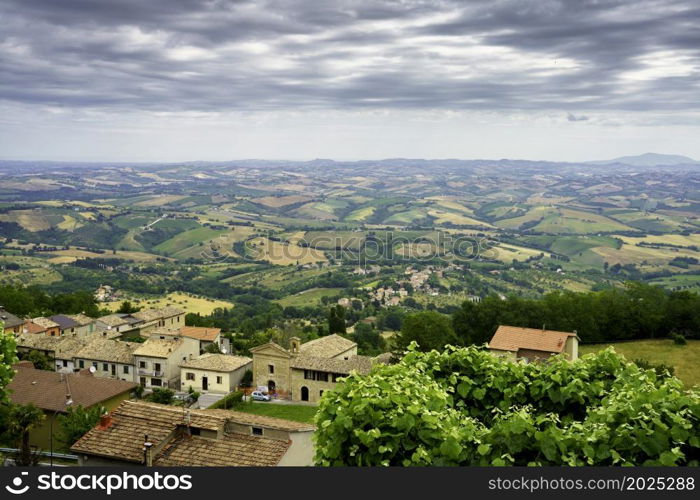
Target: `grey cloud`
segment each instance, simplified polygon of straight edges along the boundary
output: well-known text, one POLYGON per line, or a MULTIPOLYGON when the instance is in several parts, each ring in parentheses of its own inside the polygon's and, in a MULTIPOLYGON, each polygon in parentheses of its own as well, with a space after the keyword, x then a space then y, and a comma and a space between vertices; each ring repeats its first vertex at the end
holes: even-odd
POLYGON ((590 117, 583 115, 578 115, 578 116, 568 112, 567 119, 570 122, 588 121, 590 117))
MULTIPOLYGON (((392 109, 559 110, 699 111, 700 11, 693 0, 652 1, 536 0, 469 1, 433 0, 327 0, 319 3, 300 0, 163 0, 106 2, 99 0, 5 0, 0 6, 0 75, 0 100, 26 104, 130 110, 200 111, 388 108, 392 109), (649 69, 642 57, 662 51, 683 55, 683 71, 658 69, 631 83, 626 74, 649 69)), ((568 113, 570 122, 587 119, 568 113)))

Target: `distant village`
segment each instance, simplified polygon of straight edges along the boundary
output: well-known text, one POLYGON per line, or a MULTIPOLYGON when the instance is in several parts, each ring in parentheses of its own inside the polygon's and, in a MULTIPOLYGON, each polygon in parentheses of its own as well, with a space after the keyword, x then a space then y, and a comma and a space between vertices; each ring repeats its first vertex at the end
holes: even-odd
MULTIPOLYGON (((38 449, 54 449, 53 426, 58 416, 76 407, 105 409, 99 423, 69 448, 81 465, 217 465, 221 466, 312 465, 314 425, 216 407, 218 402, 238 391, 256 394, 271 404, 314 405, 342 379, 352 373, 368 374, 375 365, 391 363, 391 352, 373 357, 358 355, 358 344, 336 333, 304 342, 293 336, 286 347, 272 341, 250 348, 251 357, 232 354, 232 347, 219 328, 186 326, 186 310, 169 306, 91 318, 83 314, 58 314, 47 317, 21 318, 0 307, 0 317, 5 332, 14 336, 20 361, 13 366, 16 373, 8 387, 13 404, 31 404, 45 412, 46 420, 30 433, 30 443, 38 449), (181 404, 173 406, 140 399, 142 394, 169 388, 181 404), (34 363, 38 356, 51 364, 40 369, 34 363), (187 399, 194 391, 199 395, 194 402, 187 399)), ((494 354, 512 360, 539 361, 560 353, 572 361, 578 358, 578 335, 572 333, 501 326, 488 346, 494 354)), ((389 303, 406 296, 406 290, 402 286, 376 289, 375 299, 389 303)), ((425 287, 431 270, 416 272, 405 272, 412 287, 425 287)), ((104 300, 114 294, 110 287, 102 286, 95 294, 104 300)))

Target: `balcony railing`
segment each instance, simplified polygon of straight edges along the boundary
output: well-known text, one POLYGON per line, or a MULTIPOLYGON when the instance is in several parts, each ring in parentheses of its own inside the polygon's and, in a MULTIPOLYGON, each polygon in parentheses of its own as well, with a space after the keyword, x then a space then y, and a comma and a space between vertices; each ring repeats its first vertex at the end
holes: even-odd
POLYGON ((164 372, 162 371, 152 370, 141 368, 138 369, 138 374, 141 375, 145 375, 155 377, 160 377, 164 376, 164 372))

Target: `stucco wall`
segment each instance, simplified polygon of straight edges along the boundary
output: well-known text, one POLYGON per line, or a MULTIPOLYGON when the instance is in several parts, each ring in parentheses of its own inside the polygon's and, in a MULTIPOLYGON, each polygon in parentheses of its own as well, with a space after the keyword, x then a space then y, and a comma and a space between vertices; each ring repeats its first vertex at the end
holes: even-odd
POLYGON ((231 372, 221 372, 201 369, 189 368, 181 368, 180 379, 181 390, 186 391, 190 386, 196 391, 203 392, 203 377, 207 377, 208 383, 208 388, 205 392, 209 392, 227 394, 235 389, 239 384, 246 370, 252 368, 252 362, 238 369, 231 372), (187 373, 193 373, 195 380, 187 380, 187 373), (222 383, 217 383, 217 377, 222 377, 222 383))

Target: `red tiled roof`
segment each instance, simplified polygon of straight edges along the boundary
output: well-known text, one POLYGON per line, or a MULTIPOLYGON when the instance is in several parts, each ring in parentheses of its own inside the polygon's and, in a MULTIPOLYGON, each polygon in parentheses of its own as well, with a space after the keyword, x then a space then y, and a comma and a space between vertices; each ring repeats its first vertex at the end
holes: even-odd
POLYGON ((221 332, 220 328, 197 327, 189 326, 184 327, 180 328, 180 335, 187 337, 194 338, 201 341, 214 341, 221 332))
POLYGON ((10 391, 10 400, 16 404, 33 404, 40 409, 62 412, 66 410, 66 401, 68 393, 74 407, 79 405, 86 408, 100 403, 120 394, 131 391, 137 384, 120 380, 95 377, 88 372, 65 374, 49 371, 34 369, 31 364, 21 363, 12 366, 17 371, 14 377, 7 387, 10 391))
POLYGON ((488 346, 491 349, 506 351, 517 351, 520 349, 528 349, 546 352, 559 353, 563 352, 567 338, 576 336, 576 333, 572 333, 548 330, 525 328, 501 325, 495 333, 488 346))

